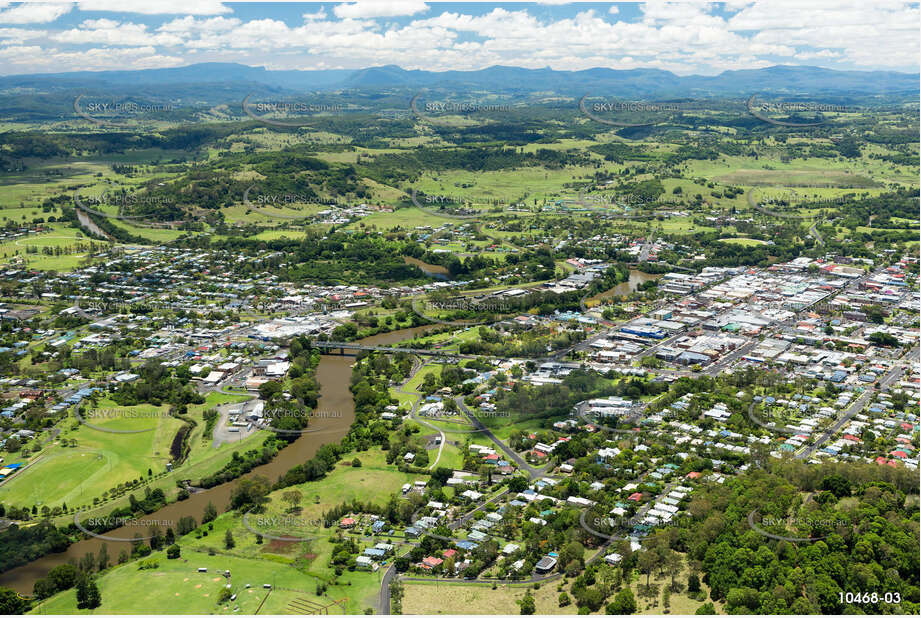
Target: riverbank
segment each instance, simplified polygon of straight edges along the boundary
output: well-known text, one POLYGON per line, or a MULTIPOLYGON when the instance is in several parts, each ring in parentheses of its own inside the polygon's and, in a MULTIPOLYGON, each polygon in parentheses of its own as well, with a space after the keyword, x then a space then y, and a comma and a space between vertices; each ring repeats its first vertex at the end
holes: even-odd
MULTIPOLYGON (((88 553, 97 554, 104 542, 110 555, 119 555, 123 542, 126 549, 136 533, 146 531, 145 522, 156 522, 162 527, 175 527, 180 518, 190 516, 199 521, 209 501, 222 513, 227 510, 232 492, 241 479, 259 475, 274 481, 292 468, 312 458, 324 444, 338 443, 348 432, 355 418, 354 402, 349 387, 353 356, 322 356, 316 372, 320 393, 317 411, 311 423, 311 431, 302 435, 279 453, 273 460, 230 482, 191 494, 187 500, 170 503, 156 511, 132 521, 131 525, 105 532, 108 542, 94 537, 71 544, 65 552, 46 555, 29 563, 0 574, 0 585, 24 594, 31 594, 34 582, 56 566, 81 559, 88 553), (124 540, 113 542, 112 538, 124 540)), ((405 339, 410 339, 432 326, 421 326, 382 334, 360 340, 363 345, 389 345, 405 339)))

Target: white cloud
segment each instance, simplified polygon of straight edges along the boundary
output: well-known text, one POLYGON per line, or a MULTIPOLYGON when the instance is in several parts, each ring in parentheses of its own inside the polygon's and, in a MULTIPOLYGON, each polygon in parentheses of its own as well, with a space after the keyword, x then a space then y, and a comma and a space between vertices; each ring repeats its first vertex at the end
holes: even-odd
POLYGON ((768 5, 755 4, 735 14, 728 22, 728 29, 735 31, 753 31, 752 42, 798 47, 800 51, 794 57, 799 60, 815 59, 855 65, 860 68, 889 68, 917 66, 920 51, 917 25, 921 16, 917 6, 891 0, 863 4, 849 0, 834 4, 803 5, 786 0, 777 0, 768 5))
POLYGON ((41 38, 46 36, 47 32, 43 30, 35 30, 19 28, 0 28, 0 39, 9 44, 19 44, 27 40, 41 38))
POLYGON ((183 44, 183 39, 179 36, 167 32, 155 34, 148 32, 146 24, 122 23, 107 19, 83 20, 80 27, 56 33, 49 37, 53 40, 60 43, 77 44, 101 44, 125 46, 153 45, 174 46, 183 44))
POLYGON ((53 21, 72 10, 73 5, 69 3, 24 3, 0 12, 0 23, 26 24, 29 23, 48 23, 53 21))
POLYGON ((327 18, 327 14, 324 7, 320 9, 320 10, 314 13, 306 13, 301 16, 306 21, 310 21, 323 20, 327 18))
POLYGON ((0 58, 5 58, 8 62, 15 63, 19 59, 34 58, 38 55, 43 53, 42 47, 36 46, 20 46, 16 46, 0 47, 0 58))
POLYGON ((125 13, 134 13, 154 15, 159 14, 206 15, 218 15, 232 12, 232 9, 218 0, 152 0, 132 2, 125 2, 125 0, 80 0, 79 7, 81 11, 101 11, 125 13))
MULTIPOLYGON (((836 68, 893 68, 918 67, 917 7, 892 0, 864 6, 853 0, 842 0, 845 4, 800 6, 791 0, 772 0, 768 3, 738 0, 726 4, 650 3, 639 6, 640 17, 626 22, 616 11, 617 7, 601 6, 565 12, 564 16, 522 5, 463 12, 433 4, 431 9, 422 1, 345 3, 301 15, 302 23, 290 23, 268 9, 264 16, 246 21, 232 16, 195 15, 205 8, 227 12, 221 3, 168 0, 157 3, 157 11, 179 11, 186 14, 138 24, 119 14, 83 21, 79 26, 35 35, 11 27, 0 40, 14 45, 45 35, 63 48, 53 54, 80 53, 74 46, 153 48, 154 63, 217 61, 231 61, 282 68, 358 68, 392 63, 408 69, 443 70, 475 70, 498 64, 564 70, 579 70, 601 66, 619 69, 656 68, 683 74, 713 74, 726 69, 748 69, 779 64, 819 64, 836 68), (376 20, 375 18, 414 15, 409 20, 376 20)), ((92 5, 122 10, 115 0, 85 0, 92 5)), ((36 65, 44 65, 45 59, 32 59, 36 65)))
POLYGON ((797 53, 793 56, 800 60, 827 59, 842 59, 844 54, 825 49, 817 52, 803 52, 797 53))
POLYGON ((206 19, 197 19, 191 16, 187 16, 162 24, 157 30, 159 31, 179 34, 189 36, 193 34, 204 33, 225 32, 241 25, 242 21, 236 18, 214 17, 206 19))
POLYGON ((337 17, 345 19, 350 18, 359 19, 385 17, 392 17, 413 15, 420 12, 425 12, 429 10, 428 4, 421 0, 391 0, 384 2, 365 0, 357 2, 336 5, 332 11, 337 17))
POLYGON ((46 49, 37 46, 0 48, 0 56, 4 61, 4 72, 13 73, 22 72, 21 68, 32 70, 76 71, 91 70, 115 70, 129 67, 135 69, 172 67, 186 64, 184 58, 157 54, 152 46, 113 49, 109 48, 94 48, 77 51, 62 51, 56 48, 46 49))

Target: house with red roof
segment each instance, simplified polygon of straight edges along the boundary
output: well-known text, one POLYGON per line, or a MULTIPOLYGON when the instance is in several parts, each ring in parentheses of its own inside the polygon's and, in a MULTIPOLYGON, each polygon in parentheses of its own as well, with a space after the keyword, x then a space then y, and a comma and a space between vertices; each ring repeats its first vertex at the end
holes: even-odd
POLYGON ((633 501, 638 502, 642 499, 642 493, 638 492, 636 492, 632 494, 626 499, 633 501))
POLYGON ((344 517, 340 522, 340 527, 346 529, 352 528, 356 525, 356 521, 352 518, 348 517, 344 517))
POLYGON ((447 549, 442 554, 445 559, 452 557, 457 554, 457 550, 453 549, 447 549))
POLYGON ((421 563, 422 568, 429 570, 433 569, 443 563, 443 560, 434 556, 430 556, 423 559, 421 563))

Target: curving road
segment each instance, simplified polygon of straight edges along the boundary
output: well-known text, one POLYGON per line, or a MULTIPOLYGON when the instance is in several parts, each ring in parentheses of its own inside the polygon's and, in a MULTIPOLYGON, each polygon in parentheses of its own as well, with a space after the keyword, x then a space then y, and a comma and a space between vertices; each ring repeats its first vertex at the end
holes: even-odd
MULTIPOLYGON (((768 209, 757 202, 753 195, 753 190, 749 189, 746 196, 750 206, 764 214, 783 219, 787 219, 801 221, 807 221, 815 218, 811 215, 798 215, 780 212, 768 209)), ((825 245, 824 239, 816 228, 818 222, 814 222, 809 228, 809 232, 821 246, 825 245)))
MULTIPOLYGON (((903 366, 900 362, 878 381, 879 391, 869 386, 858 399, 848 407, 843 415, 825 431, 821 435, 813 445, 800 451, 795 455, 795 459, 808 459, 839 431, 846 424, 864 408, 876 392, 880 392, 901 378, 904 372, 903 366)), ((918 346, 913 346, 902 358, 913 359, 918 353, 918 346)))
POLYGON ((553 464, 549 463, 545 466, 541 468, 535 468, 529 464, 512 449, 500 439, 476 417, 463 401, 462 396, 457 396, 455 400, 462 411, 478 430, 486 436, 523 470, 527 472, 532 481, 546 475, 547 471, 553 468, 553 464))

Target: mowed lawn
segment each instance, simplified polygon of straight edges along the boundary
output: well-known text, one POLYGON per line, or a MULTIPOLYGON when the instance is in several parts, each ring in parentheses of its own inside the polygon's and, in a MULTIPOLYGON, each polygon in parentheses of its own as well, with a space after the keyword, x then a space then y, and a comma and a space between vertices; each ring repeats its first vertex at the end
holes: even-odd
MULTIPOLYGON (((92 504, 93 498, 120 482, 147 476, 148 467, 155 473, 164 471, 166 462, 171 460, 169 448, 181 422, 169 417, 152 431, 136 434, 114 434, 99 432, 71 420, 66 422, 66 428, 59 438, 78 439, 78 448, 64 447, 57 441, 44 450, 36 460, 40 460, 36 465, 11 478, 10 485, 0 485, 0 502, 21 503, 7 500, 6 488, 25 493, 26 498, 39 491, 51 492, 35 498, 53 506, 63 501, 70 507, 92 504), (110 441, 104 445, 93 441, 109 435, 110 441), (62 484, 59 479, 74 477, 70 484, 62 484), (134 442, 126 443, 125 436, 137 438, 134 442)), ((205 403, 189 407, 189 418, 197 423, 188 436, 190 451, 185 461, 164 476, 156 478, 145 487, 162 489, 171 500, 176 492, 176 479, 189 478, 196 480, 214 473, 223 467, 235 451, 243 452, 258 447, 269 434, 265 431, 255 433, 239 442, 224 443, 214 449, 211 432, 205 432, 206 425, 201 412, 212 406, 233 401, 244 401, 250 397, 210 393, 205 403)), ((107 501, 99 506, 107 512, 128 502, 127 494, 113 501, 107 501)), ((152 427, 151 419, 147 419, 147 424, 136 422, 143 419, 127 419, 139 428, 152 427)), ((151 406, 135 406, 127 409, 136 412, 157 409, 151 406)), ((109 428, 108 424, 95 417, 90 422, 95 426, 109 428)), ((103 408, 112 403, 103 401, 99 407, 103 408)), ((63 526, 68 516, 56 522, 63 526)), ((119 419, 123 425, 126 419, 119 419)))
MULTIPOLYGON (((528 586, 516 586, 500 585, 494 591, 490 585, 403 582, 404 594, 402 610, 403 615, 421 614, 520 615, 520 607, 517 602, 525 596, 528 590, 528 586)), ((542 585, 539 590, 530 590, 535 602, 536 614, 576 614, 578 610, 574 603, 561 608, 558 601, 559 594, 556 590, 557 581, 542 585)))
MULTIPOLYGON (((418 475, 400 472, 395 465, 386 463, 386 454, 379 447, 367 451, 350 453, 323 479, 295 486, 304 496, 302 516, 321 520, 323 513, 340 504, 357 499, 363 502, 373 502, 377 504, 386 504, 391 494, 400 494, 401 485, 426 477, 418 475), (353 467, 349 464, 356 458, 361 461, 361 467, 353 467)), ((280 499, 281 492, 276 492, 272 494, 274 500, 280 499)))
POLYGON ((170 459, 170 445, 182 422, 167 415, 167 407, 143 405, 119 409, 123 416, 103 418, 96 417, 87 421, 97 428, 122 430, 150 430, 137 433, 114 433, 102 431, 71 421, 77 428, 60 434, 69 441, 76 440, 77 447, 65 447, 59 442, 42 452, 29 467, 12 477, 0 487, 0 502, 22 506, 43 505, 56 506, 63 502, 76 507, 120 483, 147 476, 147 469, 161 473, 170 459))
MULTIPOLYGON (((71 227, 64 223, 43 224, 48 231, 37 234, 29 234, 20 238, 12 239, 0 244, 0 262, 8 262, 16 258, 22 259, 29 267, 41 270, 56 270, 67 271, 77 267, 88 254, 86 251, 75 252, 75 246, 79 244, 88 246, 92 243, 103 249, 105 242, 86 236, 83 231, 71 227), (40 252, 45 248, 61 248, 70 252, 63 255, 46 255, 40 252), (28 248, 38 248, 40 253, 27 253, 28 248)), ((6 214, 8 210, 0 210, 0 214, 6 214)))
POLYGON ((332 599, 315 597, 315 582, 289 565, 255 557, 251 558, 192 551, 184 547, 181 558, 168 560, 162 551, 150 555, 159 562, 159 568, 140 570, 136 561, 114 569, 100 577, 97 583, 102 597, 102 605, 92 611, 76 609, 76 590, 72 589, 51 598, 34 609, 31 613, 72 614, 229 614, 276 614, 292 613, 288 604, 299 599, 321 606, 330 605, 332 599), (220 592, 228 583, 237 597, 235 601, 218 603, 220 592), (295 590, 269 590, 263 588, 264 583, 295 590), (231 570, 230 580, 217 573, 231 570), (199 567, 208 569, 208 573, 198 573, 199 567))
MULTIPOLYGON (((163 551, 150 555, 159 561, 158 569, 140 570, 137 561, 114 567, 98 578, 103 604, 92 612, 76 610, 76 598, 74 589, 58 594, 34 609, 32 613, 78 613, 117 614, 150 613, 152 608, 163 614, 255 614, 321 613, 320 608, 330 606, 329 613, 360 614, 375 606, 380 586, 380 573, 347 570, 337 577, 329 563, 333 548, 332 539, 342 533, 334 524, 330 529, 323 526, 324 513, 335 505, 356 499, 382 504, 404 484, 422 476, 402 473, 386 463, 384 451, 374 450, 351 454, 323 479, 296 486, 303 496, 300 512, 291 512, 289 504, 281 499, 282 493, 296 488, 273 492, 263 514, 250 515, 246 526, 240 513, 224 513, 215 520, 210 530, 205 525, 176 541, 182 549, 181 559, 167 560, 163 551), (253 530, 271 535, 310 538, 302 542, 287 542, 265 538, 260 542, 253 530), (218 603, 219 594, 227 582, 238 596, 234 602, 218 603), (235 539, 235 547, 227 551, 224 541, 228 529, 235 539), (329 587, 322 597, 316 595, 316 581, 326 582, 329 587), (231 579, 227 580, 216 571, 231 570, 231 579), (362 467, 351 467, 351 462, 356 457, 362 461, 362 467), (274 588, 271 593, 262 587, 270 583, 274 588), (197 573, 199 567, 208 568, 208 573, 197 573), (346 598, 340 607, 332 604, 346 598)), ((366 537, 357 530, 353 536, 364 548, 386 538, 366 537)))
POLYGON ((739 237, 735 238, 726 238, 718 239, 722 242, 730 244, 735 244, 748 247, 752 246, 756 246, 760 245, 767 244, 766 241, 755 239, 743 237, 739 237))

